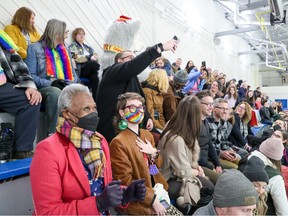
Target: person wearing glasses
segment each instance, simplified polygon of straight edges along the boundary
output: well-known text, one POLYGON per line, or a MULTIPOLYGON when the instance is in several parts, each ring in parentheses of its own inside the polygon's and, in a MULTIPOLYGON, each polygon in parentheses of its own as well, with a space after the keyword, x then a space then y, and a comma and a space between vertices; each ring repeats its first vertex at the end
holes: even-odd
MULTIPOLYGON (((177 206, 182 211, 184 215, 189 215, 198 208, 207 204, 210 200, 207 195, 213 195, 214 186, 206 177, 202 168, 198 163, 200 152, 200 147, 197 139, 201 129, 201 107, 200 102, 196 96, 189 95, 181 100, 174 114, 162 133, 160 142, 159 142, 158 147, 160 151, 160 155, 163 157, 163 165, 161 168, 161 172, 167 181, 169 185, 168 193, 170 198, 176 200, 177 206), (195 203, 184 203, 183 195, 183 191, 189 191, 188 190, 194 191, 191 197, 195 203), (201 182, 202 186, 200 190, 198 183, 189 187, 189 181, 194 181, 201 182), (208 193, 203 193, 204 190, 208 193)), ((186 71, 181 71, 187 75, 186 71)))
POLYGON ((198 140, 201 151, 200 152, 199 165, 203 168, 205 175, 207 175, 212 183, 216 184, 217 180, 222 172, 222 168, 216 150, 211 141, 207 117, 211 116, 213 109, 213 99, 209 90, 205 90, 198 92, 196 95, 200 101, 201 111, 201 119, 202 121, 201 128, 200 132, 198 136, 198 140))
POLYGON ((282 176, 281 161, 283 154, 284 147, 282 141, 278 138, 272 138, 272 137, 262 142, 258 150, 253 151, 248 158, 249 161, 253 156, 259 157, 265 164, 265 170, 269 177, 269 181, 267 190, 268 196, 267 203, 268 209, 266 215, 288 215, 288 203, 285 190, 285 186, 284 181, 282 176))
POLYGON ((221 166, 226 169, 234 168, 237 169, 239 160, 243 157, 249 153, 244 149, 242 149, 233 145, 228 139, 233 127, 231 123, 227 121, 230 109, 226 100, 222 98, 214 99, 214 104, 212 115, 207 118, 209 129, 209 133, 214 147, 215 147, 220 159, 221 166))
POLYGON ((137 93, 132 92, 128 92, 118 96, 118 100, 116 109, 117 113, 114 119, 114 124, 117 135, 111 142, 109 147, 110 151, 113 176, 115 180, 120 180, 123 185, 129 185, 134 180, 145 179, 146 191, 146 195, 144 200, 140 202, 131 202, 127 208, 123 209, 117 209, 118 213, 126 215, 150 215, 155 214, 160 215, 164 215, 166 211, 165 207, 160 202, 160 197, 157 197, 153 188, 156 183, 161 183, 167 191, 168 185, 161 173, 159 171, 162 161, 161 156, 159 156, 158 151, 155 147, 154 139, 151 133, 144 129, 140 129, 139 125, 142 123, 144 116, 144 98, 137 93))
POLYGON ((64 41, 67 36, 67 26, 65 22, 56 19, 52 19, 48 21, 43 34, 38 42, 29 45, 27 51, 27 57, 25 61, 33 78, 35 81, 37 87, 41 93, 45 107, 45 113, 48 119, 49 125, 47 134, 50 135, 56 131, 55 125, 56 126, 58 114, 57 103, 58 98, 61 91, 65 86, 71 83, 78 83, 78 78, 72 65, 72 60, 70 52, 65 47, 64 41))
POLYGON ((142 201, 146 194, 146 190, 144 179, 140 179, 136 181, 131 181, 131 184, 121 185, 121 182, 112 178, 112 171, 109 148, 107 141, 97 130, 99 119, 95 102, 87 86, 80 84, 71 84, 63 89, 60 94, 58 102, 59 114, 57 124, 57 132, 39 143, 37 145, 30 169, 30 177, 34 208, 34 215, 110 215, 109 210, 117 206, 125 207, 130 201, 142 201))
MULTIPOLYGON (((117 97, 121 94, 128 92, 134 92, 138 93, 144 98, 144 94, 142 88, 137 77, 137 75, 143 71, 156 59, 161 56, 161 53, 165 51, 170 51, 175 52, 178 44, 176 40, 172 39, 162 44, 162 43, 157 44, 147 49, 143 52, 137 56, 131 51, 127 50, 117 53, 115 57, 115 63, 112 65, 104 69, 102 78, 99 84, 98 92, 96 98, 96 102, 98 105, 98 109, 100 118, 99 127, 100 132, 104 135, 109 143, 115 136, 115 132, 113 126, 113 117, 116 114, 115 105, 117 102, 117 97)), ((153 127, 153 122, 147 111, 146 114, 146 118, 143 123, 143 127, 151 131, 153 127)))
POLYGON ((256 205, 256 209, 254 211, 254 215, 266 215, 266 214, 268 207, 266 203, 267 198, 267 194, 266 192, 268 188, 269 178, 267 173, 265 170, 265 165, 261 159, 255 156, 253 156, 248 160, 244 169, 242 173, 251 181, 255 188, 259 196, 259 199, 256 205))
POLYGON ((247 151, 251 151, 252 147, 248 144, 247 136, 249 135, 254 136, 254 135, 249 124, 250 120, 251 120, 252 110, 251 106, 246 101, 242 101, 236 106, 234 116, 234 123, 232 131, 229 137, 229 139, 232 143, 238 147, 246 149, 247 151))

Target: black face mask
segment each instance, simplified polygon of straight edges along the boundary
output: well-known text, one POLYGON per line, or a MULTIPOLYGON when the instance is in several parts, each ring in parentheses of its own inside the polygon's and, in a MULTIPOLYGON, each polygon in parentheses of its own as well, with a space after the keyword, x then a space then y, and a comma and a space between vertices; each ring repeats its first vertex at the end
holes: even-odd
POLYGON ((78 121, 77 126, 84 129, 94 132, 96 131, 99 121, 100 117, 99 119, 97 112, 93 112, 81 118, 76 117, 78 118, 78 121))

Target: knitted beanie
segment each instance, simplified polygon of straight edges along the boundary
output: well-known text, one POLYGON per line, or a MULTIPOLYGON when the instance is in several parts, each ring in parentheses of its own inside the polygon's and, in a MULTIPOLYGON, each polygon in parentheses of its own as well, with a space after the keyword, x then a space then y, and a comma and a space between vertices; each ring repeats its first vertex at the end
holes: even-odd
POLYGON ((266 156, 271 159, 278 160, 279 160, 282 158, 283 154, 284 146, 281 140, 277 138, 268 138, 268 139, 262 142, 259 148, 260 152, 262 153, 266 156))
POLYGON ((265 165, 263 161, 259 158, 255 156, 253 156, 247 161, 244 171, 243 169, 243 173, 251 182, 255 181, 266 182, 268 185, 269 179, 268 175, 265 170, 265 165))
POLYGON ((251 181, 246 178, 240 171, 232 169, 228 170, 224 170, 217 181, 214 191, 213 199, 213 203, 215 207, 227 207, 248 206, 255 205, 258 200, 258 194, 255 189, 251 181))
POLYGON ((188 76, 187 72, 183 70, 180 70, 176 72, 174 76, 174 81, 179 84, 182 85, 186 85, 186 84, 188 81, 188 76))

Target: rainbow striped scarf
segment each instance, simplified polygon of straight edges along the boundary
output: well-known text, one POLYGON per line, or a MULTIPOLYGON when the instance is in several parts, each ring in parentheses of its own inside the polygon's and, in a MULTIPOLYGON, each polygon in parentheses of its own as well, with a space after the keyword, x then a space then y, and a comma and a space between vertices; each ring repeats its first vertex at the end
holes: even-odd
POLYGON ((0 29, 0 43, 2 47, 6 50, 10 51, 11 52, 18 51, 19 49, 14 42, 10 37, 11 36, 8 36, 4 30, 0 29))
POLYGON ((46 59, 46 66, 47 76, 52 77, 59 79, 72 81, 74 80, 70 58, 68 52, 66 48, 63 44, 59 44, 56 48, 57 49, 50 49, 46 47, 45 49, 46 59))

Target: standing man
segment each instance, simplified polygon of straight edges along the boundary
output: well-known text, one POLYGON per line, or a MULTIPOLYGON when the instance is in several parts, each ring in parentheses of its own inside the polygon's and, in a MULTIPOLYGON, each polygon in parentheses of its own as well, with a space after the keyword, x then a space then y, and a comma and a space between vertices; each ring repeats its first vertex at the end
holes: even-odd
MULTIPOLYGON (((138 93, 144 98, 144 94, 138 79, 137 76, 139 74, 147 67, 157 58, 160 57, 163 51, 169 51, 175 52, 177 46, 177 42, 173 39, 164 43, 160 43, 148 49, 139 55, 135 57, 134 53, 128 50, 118 53, 115 57, 115 63, 111 66, 107 67, 103 72, 103 76, 101 81, 99 87, 96 99, 97 107, 99 114, 100 119, 99 124, 99 132, 104 135, 109 143, 115 136, 115 133, 113 125, 113 118, 116 114, 116 109, 117 97, 121 94, 128 92, 134 92, 138 93)), ((148 119, 146 126, 145 124, 146 129, 150 130, 153 128, 153 124, 152 119, 148 119)))

